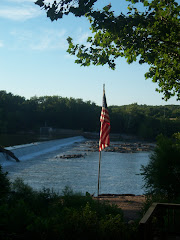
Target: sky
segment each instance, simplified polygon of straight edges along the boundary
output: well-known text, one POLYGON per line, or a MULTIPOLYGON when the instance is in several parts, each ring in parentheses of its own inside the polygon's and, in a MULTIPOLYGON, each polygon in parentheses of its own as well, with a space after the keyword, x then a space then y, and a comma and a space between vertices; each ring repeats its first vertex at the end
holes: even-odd
MULTIPOLYGON (((125 105, 133 103, 151 105, 161 105, 174 104, 179 105, 175 97, 166 102, 162 99, 163 95, 155 91, 158 86, 149 79, 145 80, 144 74, 148 71, 149 67, 147 64, 141 65, 137 62, 129 65, 123 57, 116 60, 117 67, 114 71, 107 66, 96 66, 82 67, 74 62, 76 57, 67 54, 68 45, 66 40, 68 36, 72 37, 75 43, 84 43, 87 38, 91 33, 89 29, 90 25, 86 18, 79 18, 69 15, 64 18, 54 22, 47 18, 45 11, 38 6, 34 4, 35 0, 0 0, 0 90, 4 90, 13 94, 22 96, 28 99, 34 96, 50 96, 57 95, 63 97, 71 97, 93 102, 100 106, 102 102, 103 84, 105 84, 107 103, 109 105, 125 105)), ((98 0, 96 7, 100 9, 111 2, 112 10, 127 12, 127 2, 124 0, 98 0)))

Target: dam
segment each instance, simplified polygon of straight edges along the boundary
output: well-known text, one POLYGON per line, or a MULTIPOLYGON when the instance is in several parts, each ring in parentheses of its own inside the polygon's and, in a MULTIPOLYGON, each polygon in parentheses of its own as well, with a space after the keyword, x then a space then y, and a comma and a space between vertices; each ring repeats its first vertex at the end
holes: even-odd
MULTIPOLYGON (((48 141, 36 142, 28 144, 13 146, 5 148, 5 149, 9 150, 21 161, 28 160, 37 156, 38 156, 51 152, 55 151, 63 147, 71 145, 75 143, 76 142, 80 142, 85 141, 85 138, 81 136, 76 136, 78 137, 73 137, 69 138, 59 139, 48 141)), ((17 162, 12 158, 3 153, 0 153, 0 165, 3 166, 7 166, 17 162)))

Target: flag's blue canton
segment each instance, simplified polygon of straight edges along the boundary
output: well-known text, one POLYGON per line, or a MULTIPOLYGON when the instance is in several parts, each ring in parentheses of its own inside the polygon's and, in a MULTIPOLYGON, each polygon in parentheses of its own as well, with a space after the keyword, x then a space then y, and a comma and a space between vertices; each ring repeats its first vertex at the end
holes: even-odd
POLYGON ((103 100, 102 107, 107 108, 107 104, 106 100, 105 91, 103 94, 103 100))

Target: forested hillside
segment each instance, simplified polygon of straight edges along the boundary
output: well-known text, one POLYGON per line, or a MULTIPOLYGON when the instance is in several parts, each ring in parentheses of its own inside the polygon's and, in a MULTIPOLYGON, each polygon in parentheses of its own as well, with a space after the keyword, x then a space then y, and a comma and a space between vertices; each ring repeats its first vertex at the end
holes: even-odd
MULTIPOLYGON (((58 96, 53 96, 33 97, 29 99, 9 93, 5 91, 0 91, 0 133, 17 133, 31 131, 39 132, 39 128, 45 125, 45 123, 49 126, 54 128, 75 129, 86 131, 95 131, 99 132, 100 123, 99 120, 101 109, 101 107, 90 101, 85 102, 81 99, 65 98, 58 96)), ((163 133, 164 135, 171 136, 174 132, 178 132, 180 129, 180 106, 176 105, 156 106, 138 105, 135 103, 130 105, 120 106, 109 106, 109 111, 111 123, 111 133, 125 133, 137 135, 145 139, 154 139, 158 134, 163 133)))
POLYGON ((161 134, 161 133, 167 136, 171 136, 174 133, 180 131, 180 106, 178 105, 155 106, 139 105, 133 104, 122 106, 111 106, 110 109, 111 122, 112 126, 112 130, 117 132, 121 132, 121 131, 125 133, 134 134, 141 137, 145 139, 155 139, 157 135, 161 134))

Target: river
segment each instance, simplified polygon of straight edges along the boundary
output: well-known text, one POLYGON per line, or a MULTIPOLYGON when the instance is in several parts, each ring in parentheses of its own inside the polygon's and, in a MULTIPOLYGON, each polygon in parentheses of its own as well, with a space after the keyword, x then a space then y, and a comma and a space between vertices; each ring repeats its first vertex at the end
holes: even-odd
MULTIPOLYGON (((44 188, 52 189, 60 194, 66 186, 70 187, 75 192, 80 192, 84 195, 87 191, 91 194, 97 195, 98 168, 99 156, 99 152, 87 151, 87 141, 85 138, 83 142, 75 142, 70 145, 65 145, 57 150, 37 156, 27 160, 22 161, 18 163, 14 162, 12 165, 3 165, 3 170, 8 172, 8 176, 12 182, 17 178, 21 178, 32 187, 37 190, 44 188), (82 154, 83 156, 79 158, 62 159, 60 156, 69 154, 82 154)), ((141 165, 146 165, 149 160, 149 156, 150 152, 126 153, 107 152, 102 152, 101 170, 100 193, 103 194, 133 194, 140 195, 144 193, 142 176, 138 175, 140 172, 141 165)))

